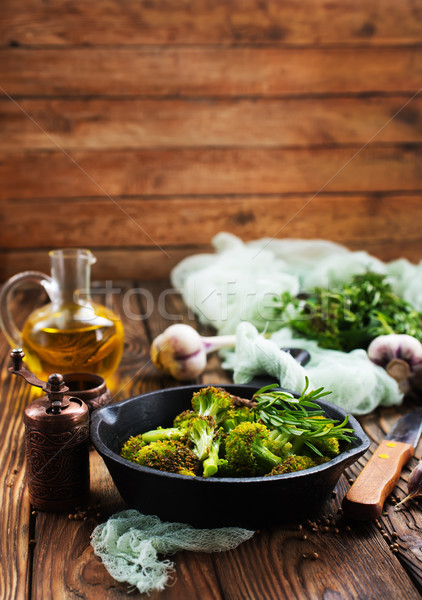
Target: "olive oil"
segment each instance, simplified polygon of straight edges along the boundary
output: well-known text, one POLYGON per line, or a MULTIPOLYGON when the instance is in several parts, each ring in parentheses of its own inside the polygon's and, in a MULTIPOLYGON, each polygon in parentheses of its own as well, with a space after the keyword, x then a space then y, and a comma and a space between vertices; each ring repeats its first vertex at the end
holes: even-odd
POLYGON ((22 333, 22 341, 28 368, 37 374, 41 379, 45 379, 53 372, 67 373, 72 372, 90 372, 98 374, 107 379, 116 371, 122 355, 124 339, 124 331, 120 320, 114 312, 104 306, 91 302, 87 306, 73 304, 61 306, 57 311, 51 304, 35 311, 27 318, 22 333))
POLYGON ((123 352, 124 336, 123 326, 119 318, 110 308, 92 301, 90 291, 90 281, 91 267, 97 260, 90 250, 81 248, 64 248, 50 251, 51 276, 37 271, 26 271, 11 278, 3 285, 0 294, 0 326, 12 347, 22 347, 26 355, 25 360, 29 369, 44 381, 52 373, 90 372, 99 375, 108 381, 109 386, 112 382, 112 376, 117 369, 123 352), (21 332, 12 318, 8 306, 9 297, 14 290, 23 283, 40 284, 48 294, 50 302, 44 306, 33 311, 26 321, 21 332))

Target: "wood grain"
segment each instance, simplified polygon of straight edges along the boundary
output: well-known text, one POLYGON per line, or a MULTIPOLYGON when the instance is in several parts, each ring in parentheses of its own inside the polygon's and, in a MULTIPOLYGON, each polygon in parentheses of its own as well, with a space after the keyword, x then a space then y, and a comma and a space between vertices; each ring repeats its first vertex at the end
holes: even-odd
POLYGON ((97 44, 237 44, 248 43, 313 45, 318 44, 352 45, 369 44, 419 44, 421 37, 421 3, 417 0, 405 0, 401 2, 372 0, 370 12, 366 0, 321 3, 317 0, 303 0, 299 6, 292 0, 281 3, 261 3, 254 0, 231 0, 227 3, 192 0, 181 3, 176 0, 158 0, 154 2, 129 0, 88 3, 78 0, 71 3, 53 2, 45 5, 32 0, 17 0, 5 6, 0 25, 0 44, 16 43, 34 46, 39 45, 66 46, 76 44, 90 45, 97 44), (63 21, 64 9, 67 14, 63 21))
POLYGON ((0 99, 0 123, 3 134, 0 139, 0 151, 39 150, 56 150, 58 145, 69 151, 85 149, 106 150, 150 148, 211 147, 306 147, 364 145, 375 135, 374 142, 396 144, 422 142, 422 98, 417 97, 408 104, 405 96, 392 97, 382 96, 365 98, 332 98, 268 99, 250 100, 242 99, 184 100, 172 99, 150 100, 109 98, 105 99, 65 99, 43 100, 21 99, 18 107, 8 99, 0 99))
MULTIPOLYGON (((150 281, 169 276, 171 269, 185 257, 202 252, 214 252, 209 245, 198 247, 169 247, 163 248, 166 253, 159 249, 119 248, 94 248, 98 261, 95 270, 96 276, 113 281, 117 273, 119 277, 133 278, 140 277, 150 281)), ((364 250, 384 261, 396 260, 397 257, 406 258, 416 264, 421 260, 420 242, 407 239, 398 239, 393 247, 390 239, 384 238, 375 239, 361 241, 348 241, 349 248, 353 250, 364 250)), ((9 250, 0 251, 0 281, 3 281, 15 274, 30 268, 48 273, 50 268, 47 253, 48 248, 21 250, 17 251, 9 250)), ((340 242, 347 241, 343 237, 340 242)))
POLYGON ((385 563, 373 563, 373 557, 383 552, 376 537, 369 528, 365 530, 355 526, 346 531, 346 523, 337 514, 332 520, 336 525, 303 524, 301 531, 294 527, 258 532, 252 541, 244 543, 234 552, 214 557, 225 599, 234 600, 240 598, 248 600, 272 600, 276 598, 364 598, 368 600, 377 600, 382 597, 390 598, 391 590, 403 584, 402 597, 410 600, 416 598, 414 587, 407 576, 402 581, 396 570, 401 568, 395 555, 385 555, 385 563), (254 578, 248 577, 246 564, 254 564, 254 578), (265 572, 265 584, 262 576, 265 572), (315 551, 318 556, 314 558, 315 551))
MULTIPOLYGON (((418 541, 421 535, 421 526, 413 514, 408 512, 410 505, 405 506, 403 510, 396 510, 395 505, 407 495, 407 483, 411 471, 416 465, 422 454, 422 440, 420 440, 414 456, 405 467, 395 488, 385 503, 382 514, 374 522, 376 527, 388 545, 389 550, 393 552, 406 569, 410 578, 422 594, 422 559, 418 541)), ((378 409, 362 418, 361 423, 371 440, 370 450, 357 462, 348 469, 349 484, 353 483, 376 449, 397 420, 398 414, 396 407, 378 409)), ((410 400, 405 399, 403 408, 406 413, 417 408, 410 400)), ((364 531, 367 525, 351 521, 349 521, 364 531)), ((341 493, 341 497, 345 496, 350 486, 346 484, 341 493)), ((418 505, 411 507, 419 510, 418 505)))
POLYGON ((34 397, 29 388, 20 378, 12 376, 6 370, 10 364, 9 347, 4 337, 0 333, 1 373, 0 434, 2 441, 0 448, 0 504, 2 508, 0 520, 0 551, 2 567, 0 571, 0 597, 18 600, 27 597, 31 578, 33 543, 33 519, 25 484, 25 456, 23 444, 24 430, 22 415, 25 407, 34 397), (12 511, 7 509, 13 507, 12 511))
POLYGON ((0 141, 0 200, 6 225, 0 252, 0 276, 4 278, 24 265, 42 263, 39 247, 88 244, 104 252, 104 275, 114 277, 116 267, 130 276, 166 275, 177 261, 168 255, 185 256, 193 245, 203 248, 219 230, 228 230, 247 239, 268 235, 320 237, 342 241, 354 249, 368 249, 383 259, 394 258, 388 240, 393 238, 402 256, 420 260, 420 237, 416 230, 420 187, 421 101, 418 95, 422 78, 420 0, 352 2, 322 4, 316 0, 304 0, 304 4, 231 0, 229 4, 199 2, 104 0, 88 6, 82 1, 42 4, 32 0, 6 2, 0 18, 0 124, 4 133, 0 141), (339 196, 319 204, 308 199, 322 190, 339 196), (412 211, 397 212, 391 193, 412 211), (116 247, 124 266, 109 258, 116 247), (108 196, 127 208, 123 214, 108 196), (167 217, 177 215, 178 227, 167 217), (351 202, 357 212, 346 211, 351 202))
MULTIPOLYGON (((143 195, 211 195, 305 193, 334 192, 380 192, 420 190, 420 146, 382 147, 373 146, 349 148, 299 149, 292 150, 251 148, 231 149, 204 149, 109 151, 74 151, 70 157, 62 152, 48 152, 0 153, 0 179, 4 182, 0 188, 0 200, 45 199, 69 198, 89 196, 100 198, 106 196, 113 197, 143 195)), ((93 224, 87 219, 83 225, 86 232, 93 224)))
MULTIPOLYGON (((91 248, 150 246, 169 248, 167 257, 169 266, 174 266, 176 257, 180 259, 180 253, 173 254, 172 246, 181 247, 186 241, 186 232, 189 232, 189 242, 193 248, 209 243, 219 231, 229 231, 245 240, 268 237, 322 238, 365 248, 368 240, 398 242, 404 239, 417 245, 421 243, 422 202, 420 194, 336 195, 322 193, 314 197, 310 195, 262 195, 213 197, 185 197, 116 199, 118 206, 109 200, 93 199, 58 201, 4 201, 0 209, 0 217, 8 220, 8 229, 3 233, 0 245, 3 249, 41 247, 48 241, 48 247, 79 246, 88 234, 91 248), (61 208, 55 211, 57 204, 61 208), (395 218, 400 212, 400 219, 395 218)), ((144 268, 143 252, 136 251, 134 261, 138 258, 140 270, 144 268)))
MULTIPOLYGON (((94 268, 95 276, 102 279, 115 280, 116 276, 129 279, 141 277, 148 280, 164 278, 168 276, 172 268, 184 258, 202 250, 211 250, 208 246, 195 247, 184 246, 179 248, 168 247, 162 250, 158 248, 92 248, 97 258, 97 263, 94 268)), ((49 273, 50 267, 47 248, 22 250, 16 251, 10 250, 0 251, 0 282, 15 274, 30 269, 49 273)), ((50 245, 47 239, 49 249, 50 245)))
POLYGON ((88 96, 217 97, 260 97, 313 96, 322 94, 403 93, 410 99, 419 90, 422 77, 421 47, 402 47, 399 52, 394 48, 387 47, 375 48, 368 47, 325 49, 317 48, 289 49, 267 48, 258 46, 242 47, 172 47, 121 48, 70 48, 59 51, 47 48, 35 49, 13 48, 0 49, 0 69, 1 92, 17 98, 24 96, 49 96, 84 97, 88 96))

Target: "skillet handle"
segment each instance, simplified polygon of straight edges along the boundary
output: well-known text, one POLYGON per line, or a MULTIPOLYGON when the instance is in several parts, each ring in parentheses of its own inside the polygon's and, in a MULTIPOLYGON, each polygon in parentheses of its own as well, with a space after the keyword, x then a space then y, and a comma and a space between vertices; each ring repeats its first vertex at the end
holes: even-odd
POLYGON ((295 348, 284 347, 282 350, 292 355, 295 360, 301 365, 304 366, 308 363, 310 359, 310 355, 308 351, 304 349, 300 348, 295 348))

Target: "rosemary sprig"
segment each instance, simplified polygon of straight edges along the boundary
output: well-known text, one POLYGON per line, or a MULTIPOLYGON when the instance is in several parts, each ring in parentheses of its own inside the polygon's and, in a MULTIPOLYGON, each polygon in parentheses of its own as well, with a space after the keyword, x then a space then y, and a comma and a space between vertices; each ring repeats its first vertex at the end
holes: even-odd
POLYGON ((323 387, 308 392, 309 380, 306 376, 305 385, 299 399, 287 392, 275 389, 277 384, 267 385, 254 394, 253 399, 256 403, 256 409, 262 422, 270 428, 276 430, 285 437, 302 437, 304 443, 320 456, 321 454, 312 443, 312 440, 319 440, 335 438, 349 442, 354 439, 354 430, 346 427, 348 420, 348 416, 341 422, 327 417, 316 400, 330 394, 330 391, 324 391, 323 387))

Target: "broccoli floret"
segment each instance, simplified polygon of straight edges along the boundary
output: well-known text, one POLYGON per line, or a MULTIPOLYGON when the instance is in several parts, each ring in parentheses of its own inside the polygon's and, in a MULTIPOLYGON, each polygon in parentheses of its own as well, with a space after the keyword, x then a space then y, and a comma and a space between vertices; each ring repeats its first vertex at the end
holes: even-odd
MULTIPOLYGON (((326 438, 319 440, 317 437, 312 440, 312 444, 320 451, 322 455, 327 456, 332 458, 340 454, 340 448, 339 439, 335 438, 326 438)), ((328 430, 333 426, 329 424, 323 429, 328 430)), ((320 419, 324 417, 318 416, 313 417, 313 419, 320 419)))
POLYGON ((324 455, 332 458, 340 454, 340 449, 339 440, 336 438, 328 438, 323 440, 317 440, 317 439, 313 441, 314 446, 324 455))
POLYGON ((238 425, 228 433, 225 444, 227 467, 224 471, 229 472, 234 476, 258 476, 266 474, 275 466, 280 463, 282 459, 277 456, 266 447, 264 442, 268 439, 268 430, 266 426, 260 423, 252 422, 243 422, 238 425))
POLYGON ((299 456, 294 454, 290 454, 285 460, 283 460, 280 464, 275 466, 268 474, 269 476, 274 475, 278 475, 297 471, 307 469, 314 466, 318 464, 313 458, 306 456, 299 456))
POLYGON ((293 472, 310 468, 324 463, 329 461, 331 459, 327 456, 319 457, 320 456, 311 457, 303 455, 299 455, 291 454, 286 458, 278 465, 273 468, 270 473, 266 474, 269 476, 272 475, 276 475, 293 472))
POLYGON ((143 466, 164 471, 181 474, 197 475, 200 468, 200 461, 196 454, 189 448, 178 440, 165 440, 152 442, 142 447, 137 453, 135 462, 143 466))
POLYGON ((269 441, 265 443, 272 452, 282 457, 287 454, 291 454, 296 456, 301 455, 306 455, 315 459, 322 456, 333 457, 337 456, 341 452, 338 438, 330 438, 318 439, 318 437, 313 437, 307 441, 301 434, 297 435, 285 436, 281 435, 277 436, 277 431, 275 430, 270 432, 269 441))
POLYGON ((191 419, 196 417, 197 413, 192 410, 186 410, 176 416, 173 422, 173 427, 178 428, 185 428, 189 423, 191 419))
POLYGON ((133 462, 136 462, 136 457, 140 449, 146 445, 142 438, 142 434, 137 436, 133 436, 128 439, 122 447, 120 452, 120 456, 124 458, 133 462))
POLYGON ((185 431, 180 428, 176 427, 166 428, 158 427, 157 429, 148 431, 141 435, 143 441, 147 444, 157 441, 161 440, 162 441, 167 439, 182 440, 186 435, 185 431))
POLYGON ((190 419, 186 427, 186 431, 189 438, 193 444, 193 451, 201 461, 205 460, 209 455, 215 434, 216 423, 213 417, 205 417, 198 415, 190 419))
POLYGON ((243 422, 252 422, 256 420, 256 416, 253 410, 246 406, 234 406, 228 409, 225 417, 222 423, 222 426, 226 432, 228 432, 235 428, 237 425, 243 422))
POLYGON ((276 455, 284 459, 288 454, 292 453, 292 444, 288 440, 289 436, 281 434, 276 430, 270 430, 268 435, 268 439, 264 440, 264 445, 272 452, 276 455))
POLYGON ((209 416, 202 416, 193 411, 184 411, 174 419, 173 427, 167 428, 159 428, 145 432, 142 436, 143 441, 148 444, 158 441, 171 440, 177 440, 188 446, 197 456, 200 461, 204 460, 208 457, 213 440, 216 427, 216 423, 213 417, 209 416))
POLYGON ((225 391, 219 388, 213 386, 209 386, 194 393, 192 399, 192 407, 195 412, 202 416, 209 416, 213 417, 218 425, 223 422, 227 416, 228 412, 233 406, 233 401, 230 395, 225 391))
POLYGON ((267 444, 274 453, 282 457, 291 454, 299 455, 302 451, 302 447, 307 444, 303 435, 303 430, 297 429, 292 427, 290 433, 280 433, 280 430, 274 429, 269 431, 269 440, 267 444))
POLYGON ((224 433, 221 431, 214 436, 210 449, 208 457, 203 461, 203 477, 209 477, 215 475, 221 467, 225 467, 227 464, 227 460, 221 457, 220 456, 220 449, 223 439, 224 433))
MULTIPOLYGON (((294 427, 290 427, 290 433, 282 433, 276 429, 270 430, 269 435, 269 441, 264 443, 272 452, 282 457, 287 454, 300 455, 307 455, 314 459, 321 456, 336 457, 340 452, 340 446, 339 441, 336 437, 330 438, 325 437, 321 439, 317 436, 307 437, 302 429, 294 427)), ((325 418, 322 415, 308 417, 307 422, 325 418)), ((322 428, 325 432, 331 428, 332 424, 328 424, 322 428)))

